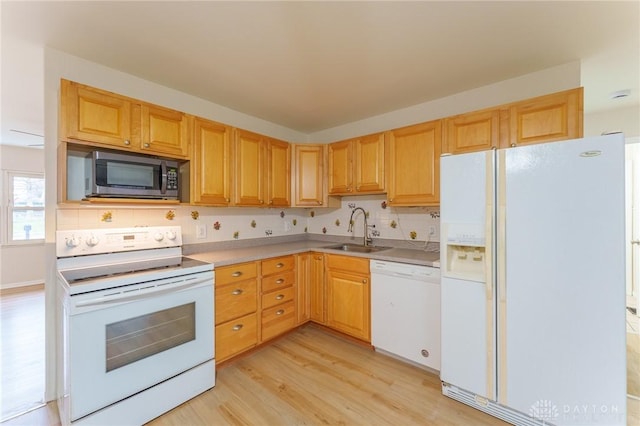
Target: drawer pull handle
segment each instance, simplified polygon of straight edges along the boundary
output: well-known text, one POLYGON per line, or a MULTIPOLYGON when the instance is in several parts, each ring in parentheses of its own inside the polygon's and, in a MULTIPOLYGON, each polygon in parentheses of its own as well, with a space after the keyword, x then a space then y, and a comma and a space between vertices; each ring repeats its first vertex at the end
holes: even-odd
POLYGON ((276 284, 280 284, 284 283, 285 280, 282 278, 280 278, 275 281, 276 284))
POLYGON ((275 267, 277 268, 281 268, 285 265, 284 264, 280 262, 276 264, 275 267))
POLYGON ((278 300, 282 300, 285 296, 282 294, 280 294, 276 296, 275 299, 278 300))
POLYGON ((243 328, 243 324, 239 324, 235 325, 232 329, 234 331, 238 331, 242 329, 243 328))
POLYGON ((235 295, 240 295, 244 292, 243 291, 242 289, 237 289, 235 290, 230 294, 235 295))
POLYGON ((241 271, 237 271, 233 273, 230 275, 233 277, 238 277, 242 276, 242 272, 241 271))
POLYGON ((281 315, 285 313, 285 310, 283 309, 281 309, 277 311, 276 314, 277 315, 281 315))

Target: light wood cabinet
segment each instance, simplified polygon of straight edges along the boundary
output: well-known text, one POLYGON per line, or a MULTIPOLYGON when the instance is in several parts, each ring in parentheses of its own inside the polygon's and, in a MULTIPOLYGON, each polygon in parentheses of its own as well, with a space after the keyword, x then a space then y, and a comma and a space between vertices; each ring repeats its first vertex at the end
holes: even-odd
POLYGON ((325 187, 324 168, 327 145, 296 144, 293 148, 293 205, 303 207, 319 207, 326 206, 325 187))
POLYGON ((487 150, 494 148, 498 148, 500 140, 500 109, 491 109, 449 117, 444 120, 443 131, 442 152, 454 154, 487 150))
POLYGON ((136 146, 132 139, 131 129, 132 109, 130 100, 112 93, 93 88, 63 79, 61 83, 61 129, 63 138, 78 142, 88 142, 103 146, 111 147, 124 150, 131 150, 136 146))
POLYGON ((333 195, 352 195, 368 193, 383 193, 385 189, 385 165, 384 161, 385 151, 385 141, 383 132, 350 140, 333 143, 328 145, 328 162, 329 166, 328 181, 328 194, 333 195))
POLYGON ((193 148, 191 156, 191 173, 192 191, 191 202, 195 204, 226 206, 230 204, 231 166, 231 127, 193 116, 193 148))
POLYGON ((261 283, 261 342, 268 340, 293 328, 297 323, 295 304, 296 280, 295 264, 296 264, 295 256, 291 255, 261 261, 262 278, 261 283))
POLYGON ((439 169, 441 149, 441 120, 429 122, 397 129, 387 132, 387 152, 386 159, 388 201, 391 206, 424 206, 439 205, 439 169))
POLYGON ((234 154, 235 176, 234 204, 238 206, 290 206, 290 182, 291 176, 290 169, 291 157, 289 144, 254 133, 239 129, 235 129, 234 154))
POLYGON ((508 130, 501 135, 501 147, 515 146, 579 138, 583 137, 583 88, 577 88, 571 90, 560 92, 515 103, 508 106, 508 126, 502 126, 508 130))
POLYGON ((295 293, 296 307, 296 321, 298 325, 305 323, 309 320, 310 304, 310 271, 311 253, 307 252, 298 254, 295 256, 296 260, 296 289, 295 293))
POLYGON ((326 255, 326 284, 327 326, 365 341, 370 342, 370 283, 369 260, 367 259, 336 255, 326 255))
POLYGON ((312 252, 311 255, 309 267, 309 291, 310 303, 309 316, 310 320, 322 324, 326 324, 327 318, 325 306, 326 306, 325 275, 325 263, 323 254, 318 252, 312 252))
POLYGON ((269 138, 267 140, 267 169, 268 173, 267 178, 267 200, 269 207, 291 206, 291 173, 290 169, 291 161, 291 152, 290 143, 269 138))
POLYGON ((258 271, 256 261, 215 268, 215 347, 216 363, 222 362, 256 345, 258 341, 257 307, 258 271))
POLYGON ((174 158, 180 157, 187 158, 189 151, 188 126, 185 114, 181 112, 148 104, 142 104, 140 107, 141 112, 140 143, 140 148, 141 152, 155 155, 168 156, 174 158))

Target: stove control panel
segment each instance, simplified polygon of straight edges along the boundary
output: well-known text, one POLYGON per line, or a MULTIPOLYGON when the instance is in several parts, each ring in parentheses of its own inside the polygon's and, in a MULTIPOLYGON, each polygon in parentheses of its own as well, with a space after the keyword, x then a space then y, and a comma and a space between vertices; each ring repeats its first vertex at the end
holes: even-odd
POLYGON ((56 253, 58 258, 93 254, 100 254, 159 248, 182 247, 182 236, 180 226, 158 226, 156 227, 144 227, 101 229, 68 230, 56 232, 56 253))

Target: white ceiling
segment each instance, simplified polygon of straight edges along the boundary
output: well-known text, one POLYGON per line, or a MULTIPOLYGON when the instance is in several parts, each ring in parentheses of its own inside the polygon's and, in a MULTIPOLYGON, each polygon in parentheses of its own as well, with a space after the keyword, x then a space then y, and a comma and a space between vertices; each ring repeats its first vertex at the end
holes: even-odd
POLYGON ((585 92, 585 113, 639 104, 640 81, 640 2, 525 2, 166 2, 162 1, 120 2, 15 2, 1 1, 2 44, 2 83, 7 88, 20 81, 20 90, 3 90, 2 143, 23 143, 25 136, 7 129, 43 134, 42 69, 31 70, 25 55, 5 48, 7 39, 33 46, 47 46, 146 79, 303 133, 311 133, 576 60, 582 61, 582 85, 589 89, 585 92), (631 88, 631 96, 615 103, 608 99, 609 92, 631 88), (42 79, 33 84, 24 84, 25 78, 42 79))

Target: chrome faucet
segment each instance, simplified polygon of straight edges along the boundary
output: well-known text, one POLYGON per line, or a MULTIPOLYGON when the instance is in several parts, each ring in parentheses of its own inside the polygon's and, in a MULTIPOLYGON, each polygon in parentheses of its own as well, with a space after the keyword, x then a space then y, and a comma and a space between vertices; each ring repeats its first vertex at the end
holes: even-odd
POLYGON ((352 210, 351 216, 349 221, 348 232, 353 232, 353 217, 356 211, 361 210, 363 214, 364 218, 363 244, 365 247, 372 243, 372 239, 368 235, 367 212, 361 207, 357 207, 352 210))

